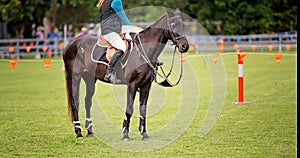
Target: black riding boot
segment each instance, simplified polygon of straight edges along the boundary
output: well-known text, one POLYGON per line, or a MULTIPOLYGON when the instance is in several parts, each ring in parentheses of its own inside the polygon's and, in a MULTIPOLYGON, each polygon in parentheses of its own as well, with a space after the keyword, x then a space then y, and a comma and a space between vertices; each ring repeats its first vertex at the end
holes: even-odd
POLYGON ((104 79, 111 82, 113 81, 112 77, 112 73, 114 69, 115 65, 120 57, 125 53, 121 50, 119 48, 114 54, 109 64, 109 67, 108 68, 104 79))

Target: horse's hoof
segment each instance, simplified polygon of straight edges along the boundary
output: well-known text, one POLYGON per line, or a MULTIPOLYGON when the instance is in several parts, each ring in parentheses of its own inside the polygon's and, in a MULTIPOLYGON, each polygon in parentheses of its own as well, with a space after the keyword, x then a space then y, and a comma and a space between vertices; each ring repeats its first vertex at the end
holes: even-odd
POLYGON ((130 139, 128 135, 124 135, 122 139, 124 141, 130 141, 130 139))
POLYGON ((92 133, 88 134, 87 133, 87 137, 94 137, 94 134, 92 133))
POLYGON ((94 137, 94 133, 90 130, 87 130, 87 137, 94 137))
POLYGON ((142 135, 142 141, 149 141, 150 139, 150 137, 146 134, 148 133, 144 132, 140 134, 142 135))
POLYGON ((78 139, 83 138, 82 134, 79 134, 75 137, 78 139))
POLYGON ((142 141, 150 141, 150 137, 148 136, 149 137, 144 137, 143 136, 142 141))
POLYGON ((84 143, 84 138, 82 137, 76 137, 76 144, 80 144, 84 143))

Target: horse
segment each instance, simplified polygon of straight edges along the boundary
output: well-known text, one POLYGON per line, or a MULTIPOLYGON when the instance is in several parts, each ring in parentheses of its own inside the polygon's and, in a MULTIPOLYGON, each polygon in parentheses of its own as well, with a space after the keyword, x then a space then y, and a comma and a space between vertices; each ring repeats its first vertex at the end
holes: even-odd
MULTIPOLYGON (((136 94, 138 91, 140 94, 140 114, 139 131, 142 136, 142 140, 149 140, 150 138, 147 133, 146 126, 146 115, 147 103, 152 83, 155 79, 157 74, 157 64, 158 58, 168 41, 170 40, 178 49, 180 53, 184 53, 188 51, 189 47, 188 41, 184 33, 184 24, 180 15, 181 11, 177 8, 175 11, 167 9, 167 13, 155 22, 149 26, 137 33, 130 33, 131 41, 131 52, 126 54, 121 60, 118 65, 122 65, 119 72, 117 72, 122 80, 121 84, 127 84, 127 103, 126 107, 125 118, 123 121, 123 135, 122 140, 126 141, 130 140, 129 133, 129 129, 131 117, 133 114, 133 105, 136 94), (123 64, 125 60, 127 64, 123 64)), ((68 111, 74 126, 74 130, 77 138, 82 138, 82 130, 78 115, 79 107, 79 89, 81 78, 85 81, 86 87, 85 106, 86 114, 85 127, 87 130, 87 136, 93 136, 91 112, 92 98, 94 94, 96 81, 99 80, 103 82, 111 83, 104 78, 108 66, 106 58, 100 58, 101 62, 97 63, 93 62, 91 58, 92 48, 98 40, 98 36, 85 35, 72 39, 63 51, 63 58, 65 69, 65 76, 67 93, 68 111)))

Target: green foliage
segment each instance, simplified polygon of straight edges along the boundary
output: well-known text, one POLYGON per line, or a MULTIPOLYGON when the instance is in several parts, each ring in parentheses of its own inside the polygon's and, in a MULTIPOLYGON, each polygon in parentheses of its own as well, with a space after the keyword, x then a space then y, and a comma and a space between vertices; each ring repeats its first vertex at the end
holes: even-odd
MULTIPOLYGON (((298 28, 297 17, 297 0, 266 0, 262 1, 258 0, 249 1, 243 0, 229 0, 225 1, 221 0, 162 0, 146 0, 142 1, 138 0, 124 0, 123 3, 125 9, 131 9, 136 7, 151 6, 161 6, 173 9, 179 7, 183 13, 187 14, 196 19, 208 30, 210 34, 251 34, 268 33, 286 31, 292 31, 298 28), (219 31, 216 26, 219 23, 221 23, 219 31)), ((74 24, 90 22, 94 22, 95 23, 99 21, 99 10, 95 7, 98 1, 74 0, 1 0, 0 9, 0 21, 8 23, 24 23, 25 20, 28 23, 41 23, 44 16, 54 17, 57 25, 62 24, 74 24)), ((152 19, 148 17, 157 17, 157 11, 150 11, 146 14, 142 14, 146 20, 152 19)), ((134 16, 133 21, 143 21, 142 16, 134 16)))
POLYGON ((211 34, 255 34, 268 33, 293 30, 297 27, 297 6, 296 1, 280 0, 275 1, 269 0, 262 1, 256 0, 252 1, 238 0, 230 0, 226 1, 218 0, 212 1, 206 1, 204 5, 198 12, 197 16, 200 22, 204 24, 211 34), (216 26, 212 24, 215 21, 220 21, 223 27, 221 31, 216 30, 216 26))

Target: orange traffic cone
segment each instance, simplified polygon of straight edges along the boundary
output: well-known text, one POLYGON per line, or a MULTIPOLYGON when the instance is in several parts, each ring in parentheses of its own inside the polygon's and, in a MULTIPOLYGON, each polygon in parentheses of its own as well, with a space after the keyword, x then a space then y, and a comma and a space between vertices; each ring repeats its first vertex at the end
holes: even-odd
POLYGON ((10 64, 12 69, 14 70, 16 67, 18 60, 10 60, 10 64))
POLYGON ((280 64, 280 63, 282 59, 283 55, 278 53, 279 54, 274 54, 274 56, 278 64, 280 64))
POLYGON ((51 60, 43 60, 43 62, 45 66, 46 69, 48 70, 50 68, 51 60))

